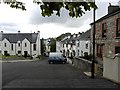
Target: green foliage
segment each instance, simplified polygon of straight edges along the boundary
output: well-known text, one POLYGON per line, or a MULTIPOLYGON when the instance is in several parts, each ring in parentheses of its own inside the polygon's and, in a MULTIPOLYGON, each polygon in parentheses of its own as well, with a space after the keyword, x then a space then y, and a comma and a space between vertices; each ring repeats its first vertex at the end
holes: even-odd
MULTIPOLYGON (((62 8, 63 8, 69 11, 69 16, 71 17, 75 17, 77 18, 83 15, 84 13, 85 15, 85 11, 89 11, 94 8, 97 9, 97 7, 95 3, 93 2, 87 1, 89 0, 85 0, 82 2, 44 2, 44 0, 41 2, 40 2, 33 0, 33 3, 38 3, 36 4, 40 5, 40 9, 42 10, 41 14, 43 14, 41 15, 45 17, 46 16, 50 17, 48 16, 50 16, 56 12, 56 15, 59 16, 60 16, 60 12, 62 8)), ((15 9, 19 8, 23 10, 26 10, 24 3, 16 1, 16 0, 13 1, 15 2, 11 1, 13 2, 3 2, 11 5, 9 6, 12 8, 17 8, 15 9)))
POLYGON ((4 0, 2 1, 6 4, 9 4, 11 8, 22 9, 22 10, 26 10, 25 5, 23 2, 21 2, 14 0, 4 0))
POLYGON ((45 48, 44 39, 42 37, 41 42, 41 53, 43 56, 44 51, 45 53, 45 48))
POLYGON ((8 53, 6 53, 5 56, 10 56, 10 54, 8 53))
POLYGON ((38 55, 37 58, 41 59, 41 55, 38 55))
POLYGON ((52 37, 49 45, 50 47, 50 52, 56 52, 56 40, 53 38, 52 37))
POLYGON ((41 6, 40 7, 42 11, 42 15, 45 17, 46 16, 51 16, 55 10, 57 16, 60 16, 60 11, 63 7, 64 8, 69 11, 69 16, 73 17, 77 17, 76 18, 81 16, 86 13, 83 11, 89 11, 93 8, 97 9, 97 7, 94 2, 89 2, 86 1, 82 2, 43 2, 41 6), (84 9, 85 10, 82 9, 83 7, 84 9))

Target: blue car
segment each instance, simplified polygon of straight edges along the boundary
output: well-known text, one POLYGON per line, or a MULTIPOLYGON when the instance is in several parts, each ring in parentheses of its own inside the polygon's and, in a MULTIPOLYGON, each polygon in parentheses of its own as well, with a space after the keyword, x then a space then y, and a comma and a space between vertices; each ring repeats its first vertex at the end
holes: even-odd
POLYGON ((49 55, 49 59, 48 60, 49 64, 56 63, 66 63, 67 61, 68 60, 64 57, 63 56, 61 53, 50 53, 49 55))

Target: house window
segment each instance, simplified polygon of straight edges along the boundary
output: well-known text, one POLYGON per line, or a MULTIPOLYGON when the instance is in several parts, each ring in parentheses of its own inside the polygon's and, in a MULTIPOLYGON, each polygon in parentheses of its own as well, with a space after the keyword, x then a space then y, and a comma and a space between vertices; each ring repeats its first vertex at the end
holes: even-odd
POLYGON ((73 45, 71 43, 71 49, 73 45))
POLYGON ((78 48, 79 46, 79 41, 77 44, 78 48))
POLYGON ((117 27, 116 30, 117 28, 116 32, 116 36, 119 37, 120 37, 120 18, 118 18, 117 21, 117 25, 116 25, 117 27))
POLYGON ((25 47, 27 47, 27 43, 25 43, 25 47))
POLYGON ((98 57, 102 58, 103 52, 103 46, 101 45, 97 45, 97 57, 98 57))
POLYGON ((18 51, 18 54, 21 54, 21 51, 18 51))
POLYGON ((4 55, 8 55, 8 51, 4 51, 4 55))
POLYGON ((5 48, 7 45, 5 42, 4 44, 5 48))
POLYGON ((13 50, 13 44, 11 44, 11 50, 13 50))
POLYGON ((64 45, 63 43, 63 47, 64 49, 64 45))
POLYGON ((88 43, 87 43, 85 48, 88 49, 88 43))
POLYGON ((36 44, 33 44, 33 49, 35 52, 36 48, 36 44))
POLYGON ((73 50, 73 56, 75 56, 75 50, 73 50))
POLYGON ((18 47, 20 47, 20 43, 18 43, 18 47))
POLYGON ((81 49, 81 56, 83 56, 83 51, 81 49))
POLYGON ((78 51, 78 57, 79 55, 79 49, 78 51))
POLYGON ((115 47, 115 54, 120 53, 120 47, 115 47))
POLYGON ((68 47, 68 44, 66 44, 66 47, 68 47))
POLYGON ((104 23, 102 25, 102 37, 106 37, 107 25, 108 24, 104 23))

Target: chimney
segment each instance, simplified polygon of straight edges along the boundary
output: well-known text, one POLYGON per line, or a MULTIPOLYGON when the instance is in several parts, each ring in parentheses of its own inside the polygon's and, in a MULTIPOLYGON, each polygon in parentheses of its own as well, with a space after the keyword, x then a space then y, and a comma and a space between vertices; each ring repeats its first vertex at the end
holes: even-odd
POLYGON ((20 33, 20 31, 17 32, 20 33))
POLYGON ((112 3, 109 3, 108 10, 108 14, 110 14, 120 9, 119 6, 114 6, 110 4, 112 3))
POLYGON ((3 31, 0 32, 3 33, 3 31))

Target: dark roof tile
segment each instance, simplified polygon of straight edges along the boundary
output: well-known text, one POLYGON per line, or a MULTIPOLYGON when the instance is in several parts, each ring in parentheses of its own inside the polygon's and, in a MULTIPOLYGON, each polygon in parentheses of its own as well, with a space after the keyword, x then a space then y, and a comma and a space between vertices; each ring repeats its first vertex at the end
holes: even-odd
POLYGON ((34 43, 35 43, 37 39, 38 33, 3 33, 2 36, 2 40, 4 40, 6 38, 8 40, 10 41, 8 42, 15 43, 18 41, 23 41, 25 38, 28 39, 29 42, 34 43))

